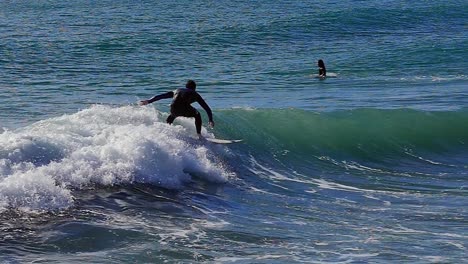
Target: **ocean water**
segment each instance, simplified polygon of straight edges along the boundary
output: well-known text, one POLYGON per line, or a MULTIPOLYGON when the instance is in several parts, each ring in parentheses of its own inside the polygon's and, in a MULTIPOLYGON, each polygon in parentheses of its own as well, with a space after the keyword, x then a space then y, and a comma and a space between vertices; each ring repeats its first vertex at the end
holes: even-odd
MULTIPOLYGON (((468 47, 467 24, 468 3, 464 1, 254 1, 14 1, 0 1, 0 263, 464 263, 468 257, 468 47), (197 81, 197 89, 212 108, 216 125, 201 132, 208 137, 243 139, 242 143, 220 145, 196 140, 193 120, 179 117, 173 125, 165 125, 170 99, 142 107, 136 102, 183 86, 188 78, 197 81), (324 59, 329 77, 323 80, 317 78, 317 59, 324 59)), ((206 125, 207 115, 200 109, 206 125)))

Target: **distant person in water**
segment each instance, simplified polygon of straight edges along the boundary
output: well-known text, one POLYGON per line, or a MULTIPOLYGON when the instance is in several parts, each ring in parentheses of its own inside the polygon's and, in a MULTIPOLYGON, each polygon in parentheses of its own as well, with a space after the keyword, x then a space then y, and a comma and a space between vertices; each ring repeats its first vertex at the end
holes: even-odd
POLYGON ((174 98, 170 106, 170 114, 166 120, 167 124, 172 124, 176 117, 182 116, 185 117, 195 117, 195 122, 196 130, 197 134, 200 139, 202 138, 201 134, 202 120, 200 113, 196 109, 191 106, 192 103, 197 102, 203 107, 207 114, 209 119, 209 126, 214 127, 212 112, 210 108, 204 100, 196 91, 196 84, 194 80, 189 80, 186 84, 185 88, 181 88, 162 94, 155 96, 148 100, 144 100, 140 101, 140 105, 146 105, 162 99, 174 98))
POLYGON ((324 63, 322 59, 319 59, 318 62, 319 71, 319 75, 317 75, 321 78, 325 78, 326 76, 326 68, 324 63))

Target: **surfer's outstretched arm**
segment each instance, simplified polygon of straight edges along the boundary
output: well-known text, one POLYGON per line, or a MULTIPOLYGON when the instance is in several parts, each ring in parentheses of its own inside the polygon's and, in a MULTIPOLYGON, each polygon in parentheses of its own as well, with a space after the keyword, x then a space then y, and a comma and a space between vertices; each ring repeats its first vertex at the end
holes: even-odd
POLYGON ((148 100, 144 100, 140 101, 139 105, 146 105, 152 103, 161 99, 165 99, 172 98, 174 96, 174 92, 170 91, 172 92, 169 92, 155 96, 148 100))

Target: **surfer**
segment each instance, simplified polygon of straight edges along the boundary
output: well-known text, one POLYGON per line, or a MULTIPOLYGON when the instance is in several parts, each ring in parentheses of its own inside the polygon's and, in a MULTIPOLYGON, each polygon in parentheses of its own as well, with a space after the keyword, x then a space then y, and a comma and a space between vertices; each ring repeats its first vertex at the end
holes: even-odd
POLYGON ((209 126, 214 127, 212 112, 210 108, 204 100, 196 91, 196 83, 192 80, 188 80, 186 84, 186 88, 181 88, 162 94, 155 96, 148 100, 144 100, 140 101, 140 105, 146 105, 152 103, 161 99, 173 98, 172 102, 170 106, 170 114, 165 121, 169 124, 172 124, 176 117, 182 116, 185 117, 194 117, 195 121, 196 131, 199 138, 202 139, 201 132, 202 123, 202 119, 200 113, 196 109, 191 106, 192 103, 197 102, 203 107, 207 114, 209 119, 209 126))
POLYGON ((326 68, 324 63, 322 59, 319 59, 318 62, 319 72, 319 76, 317 77, 324 78, 326 77, 326 68))

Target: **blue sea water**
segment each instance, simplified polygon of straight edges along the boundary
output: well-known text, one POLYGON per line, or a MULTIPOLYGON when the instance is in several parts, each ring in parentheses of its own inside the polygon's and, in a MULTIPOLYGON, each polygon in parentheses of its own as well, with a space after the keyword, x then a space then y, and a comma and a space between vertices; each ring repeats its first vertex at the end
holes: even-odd
MULTIPOLYGON (((466 262, 468 242, 468 69, 467 2, 463 1, 234 1, 26 1, 0 1, 0 263, 8 263, 460 263, 466 262), (196 140, 192 119, 178 118, 172 126, 165 124, 170 100, 160 101, 141 108, 136 102, 183 86, 188 78, 197 81, 197 89, 212 108, 216 127, 201 131, 207 137, 244 139, 242 143, 219 145, 196 140), (324 59, 329 78, 317 79, 317 59, 324 59)), ((200 109, 206 125, 207 115, 200 109)))

